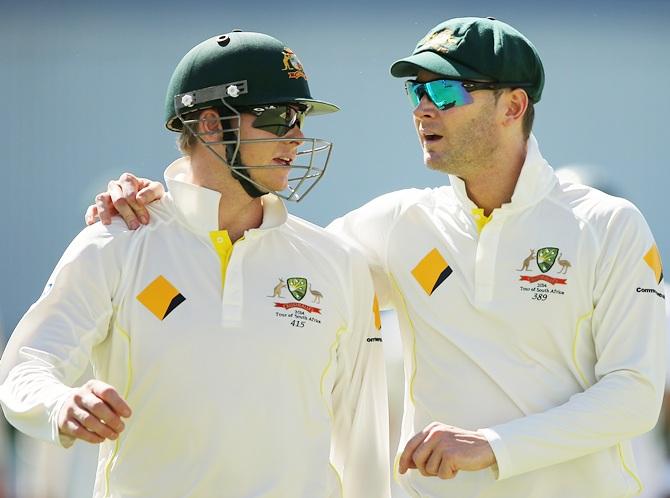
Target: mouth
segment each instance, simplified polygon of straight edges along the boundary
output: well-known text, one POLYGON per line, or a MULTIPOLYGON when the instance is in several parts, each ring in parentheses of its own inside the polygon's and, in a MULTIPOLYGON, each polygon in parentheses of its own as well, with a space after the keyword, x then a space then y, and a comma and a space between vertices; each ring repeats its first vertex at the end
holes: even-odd
POLYGON ((432 143, 438 141, 443 138, 443 136, 438 134, 427 132, 421 132, 421 135, 425 143, 432 143))
POLYGON ((276 164, 279 164, 283 166, 290 166, 295 158, 291 156, 279 156, 274 158, 273 158, 272 162, 276 164))

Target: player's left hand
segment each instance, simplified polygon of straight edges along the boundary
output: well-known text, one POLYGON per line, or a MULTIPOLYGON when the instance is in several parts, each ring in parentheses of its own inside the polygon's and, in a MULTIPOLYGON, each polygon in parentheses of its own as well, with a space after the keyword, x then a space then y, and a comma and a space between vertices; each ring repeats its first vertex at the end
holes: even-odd
POLYGON ((459 470, 473 471, 485 469, 495 464, 496 460, 492 448, 484 436, 474 431, 467 430, 437 422, 433 422, 407 442, 399 462, 399 470, 402 475, 410 468, 417 468, 423 476, 436 476, 442 479, 450 479, 456 476, 459 470))

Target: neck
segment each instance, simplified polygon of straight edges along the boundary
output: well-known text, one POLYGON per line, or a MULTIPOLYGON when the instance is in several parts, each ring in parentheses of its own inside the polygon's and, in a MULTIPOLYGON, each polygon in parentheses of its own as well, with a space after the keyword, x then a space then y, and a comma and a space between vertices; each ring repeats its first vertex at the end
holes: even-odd
POLYGON ((513 146, 504 148, 496 156, 493 164, 486 168, 478 168, 466 177, 462 178, 465 183, 467 195, 478 207, 483 209, 485 215, 489 216, 494 209, 499 208, 504 204, 510 202, 525 160, 527 152, 527 141, 518 141, 513 146))
POLYGON ((190 170, 191 174, 187 181, 196 185, 221 193, 218 216, 220 230, 226 230, 233 243, 243 236, 245 231, 251 229, 259 227, 263 220, 263 207, 261 198, 252 198, 244 190, 241 185, 232 175, 230 170, 220 159, 210 152, 202 149, 196 149, 190 159, 190 170))

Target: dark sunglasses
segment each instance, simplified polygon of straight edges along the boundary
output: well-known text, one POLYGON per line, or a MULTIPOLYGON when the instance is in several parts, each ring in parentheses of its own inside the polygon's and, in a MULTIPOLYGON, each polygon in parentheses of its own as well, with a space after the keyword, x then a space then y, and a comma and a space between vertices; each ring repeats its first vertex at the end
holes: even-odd
POLYGON ((300 104, 270 104, 241 108, 239 112, 245 112, 257 116, 251 126, 255 128, 267 131, 277 136, 282 137, 286 135, 294 127, 302 128, 306 113, 308 112, 308 107, 300 104))
POLYGON ((524 84, 517 84, 490 82, 481 82, 441 79, 422 83, 412 80, 405 81, 405 89, 413 109, 418 106, 423 95, 427 95, 430 100, 438 109, 443 110, 472 103, 473 99, 469 93, 476 90, 489 89, 494 89, 527 86, 524 84))

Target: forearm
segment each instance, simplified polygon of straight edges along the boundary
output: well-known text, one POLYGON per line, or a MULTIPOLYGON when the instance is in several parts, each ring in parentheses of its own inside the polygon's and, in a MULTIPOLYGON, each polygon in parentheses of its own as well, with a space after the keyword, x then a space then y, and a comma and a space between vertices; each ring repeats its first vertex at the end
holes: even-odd
POLYGON ((13 367, 0 389, 0 402, 6 418, 17 429, 32 437, 55 444, 62 445, 68 442, 60 440, 57 420, 60 407, 71 389, 53 375, 53 367, 39 360, 30 360, 13 367))
POLYGON ((623 441, 650 430, 656 424, 661 404, 661 395, 657 383, 632 371, 620 371, 609 374, 584 392, 574 395, 564 404, 541 413, 534 414, 483 430, 493 449, 498 463, 499 478, 505 478, 570 460, 614 446, 623 441))
POLYGON ((12 334, 0 362, 0 400, 8 420, 21 431, 33 437, 59 444, 57 421, 58 412, 65 396, 72 391, 71 387, 89 366, 92 349, 106 338, 112 313, 112 297, 119 273, 118 257, 110 248, 113 237, 99 227, 90 227, 84 231, 71 243, 52 274, 44 293, 23 317, 12 334))

